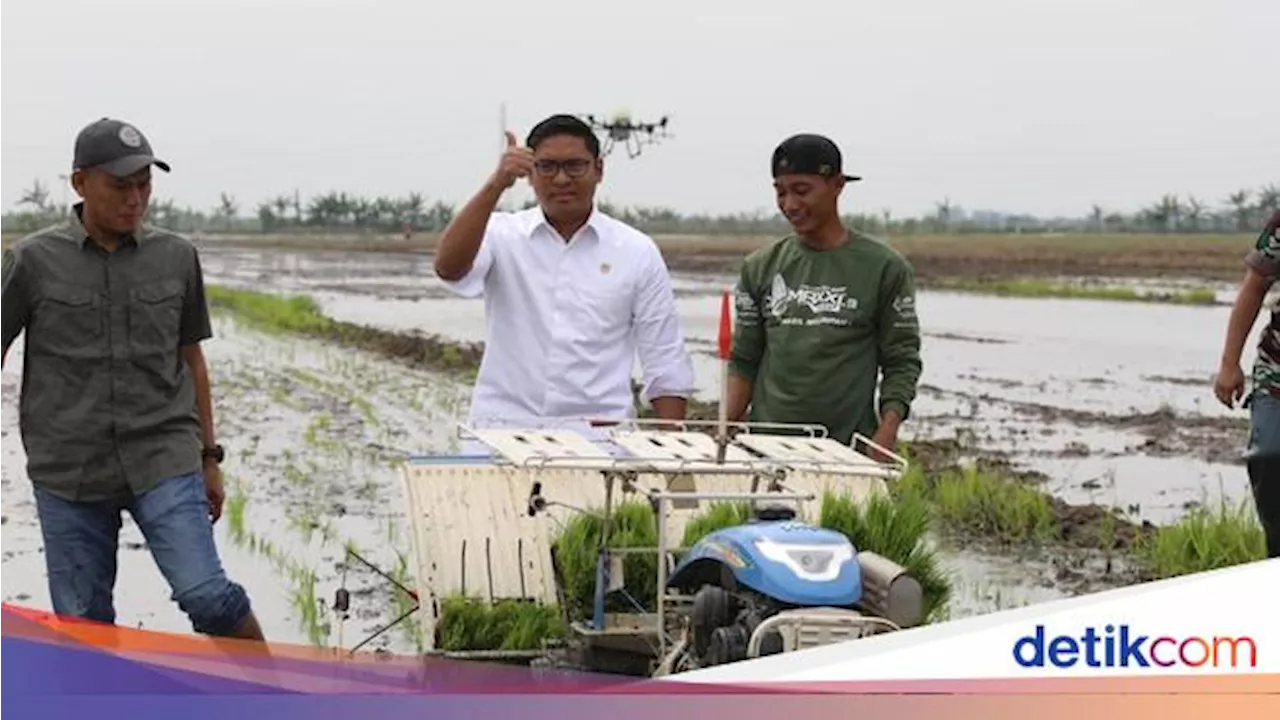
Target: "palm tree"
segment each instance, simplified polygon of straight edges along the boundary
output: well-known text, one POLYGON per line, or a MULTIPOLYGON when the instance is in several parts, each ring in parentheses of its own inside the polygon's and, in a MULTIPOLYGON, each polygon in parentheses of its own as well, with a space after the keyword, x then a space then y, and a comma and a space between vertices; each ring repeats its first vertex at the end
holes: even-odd
POLYGON ((1185 216, 1189 224, 1191 232, 1195 232, 1200 230, 1201 220, 1207 208, 1205 204, 1193 196, 1188 196, 1185 216))
POLYGON ((948 197, 942 201, 936 203, 936 216, 939 224, 944 232, 948 232, 950 228, 952 212, 954 208, 948 197))
POLYGON ((272 202, 275 217, 278 222, 283 223, 287 212, 293 204, 293 199, 286 195, 279 195, 272 202))
POLYGON ((1270 213, 1280 208, 1280 186, 1272 183, 1259 189, 1258 195, 1257 208, 1264 218, 1270 213))
POLYGON ((1242 189, 1230 194, 1227 199, 1227 204, 1233 207, 1232 212, 1236 222, 1236 229, 1239 231, 1245 231, 1251 226, 1251 208, 1249 204, 1249 198, 1251 194, 1248 189, 1242 189))
POLYGON ((216 216, 222 218, 225 230, 231 230, 233 226, 233 221, 238 212, 238 206, 233 196, 223 191, 220 195, 220 205, 215 211, 216 216))
POLYGON ((49 196, 49 190, 39 178, 34 180, 32 187, 24 191, 18 203, 21 205, 26 204, 33 205, 37 210, 42 211, 46 209, 49 196))

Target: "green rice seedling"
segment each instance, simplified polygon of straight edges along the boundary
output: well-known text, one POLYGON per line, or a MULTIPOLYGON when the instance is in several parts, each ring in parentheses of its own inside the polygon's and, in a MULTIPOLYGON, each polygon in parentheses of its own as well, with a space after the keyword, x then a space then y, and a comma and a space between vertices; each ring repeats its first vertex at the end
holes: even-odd
POLYGON ((705 511, 690 518, 686 526, 682 543, 683 547, 690 547, 710 533, 726 528, 743 524, 751 520, 753 516, 752 508, 750 502, 740 502, 725 501, 712 503, 705 511))
POLYGON ((941 562, 928 540, 930 513, 927 503, 920 497, 907 496, 898 498, 882 494, 873 495, 860 505, 851 496, 828 491, 824 494, 821 505, 819 524, 823 527, 838 531, 848 537, 857 550, 877 553, 901 565, 920 583, 924 598, 924 615, 926 622, 935 620, 948 603, 952 592, 952 582, 943 570, 941 562))
MULTIPOLYGON (((581 619, 591 616, 603 519, 597 510, 590 513, 576 514, 566 523, 554 542, 554 550, 563 575, 566 601, 571 616, 581 619)), ((657 548, 656 516, 647 501, 628 501, 615 505, 611 520, 610 544, 614 547, 638 547, 657 548)), ((657 561, 656 553, 630 553, 623 562, 626 594, 645 609, 655 608, 657 561)), ((627 612, 637 611, 635 605, 620 597, 610 597, 606 608, 627 612)))
POLYGON ((976 465, 968 465, 963 470, 944 472, 934 480, 930 495, 938 517, 952 529, 963 533, 995 537, 1006 542, 1048 541, 1057 536, 1058 526, 1051 499, 1039 490, 1017 481, 979 470, 976 465))
POLYGON ((1018 280, 988 280, 968 278, 951 278, 944 280, 940 279, 931 285, 938 289, 1008 297, 1030 298, 1089 299, 1112 301, 1147 302, 1186 305, 1212 305, 1217 303, 1216 293, 1209 289, 1200 289, 1145 293, 1131 287, 1096 285, 1074 285, 1032 279, 1018 280))
POLYGON ((206 293, 211 308, 230 311, 238 319, 260 330, 270 332, 289 332, 320 333, 327 332, 334 322, 322 313, 318 304, 309 296, 282 296, 228 288, 215 285, 206 285, 206 293))
POLYGON ((443 599, 440 618, 436 626, 436 646, 445 651, 507 650, 514 651, 539 649, 549 642, 561 639, 566 635, 563 619, 558 607, 513 599, 501 599, 492 605, 479 598, 453 596, 443 599))
POLYGON ((1135 547, 1138 562, 1144 573, 1155 580, 1217 569, 1265 559, 1265 539, 1251 501, 1245 500, 1231 507, 1223 499, 1215 510, 1199 505, 1176 523, 1158 528, 1155 532, 1141 539, 1135 547))

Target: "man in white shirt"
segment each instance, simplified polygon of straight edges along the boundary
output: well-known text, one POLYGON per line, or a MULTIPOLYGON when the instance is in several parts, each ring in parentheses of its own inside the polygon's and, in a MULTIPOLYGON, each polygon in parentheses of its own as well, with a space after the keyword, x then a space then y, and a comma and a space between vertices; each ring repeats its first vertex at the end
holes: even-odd
POLYGON ((643 396, 660 419, 683 420, 694 383, 692 364, 687 353, 664 260, 652 238, 596 209, 593 195, 604 171, 598 139, 589 126, 573 116, 555 115, 534 126, 522 148, 508 131, 508 146, 495 171, 443 232, 435 252, 435 273, 462 297, 484 297, 488 327, 486 346, 472 400, 470 422, 477 427, 520 426, 573 427, 568 418, 629 418, 635 414, 630 374, 638 352, 644 376, 643 396), (494 212, 501 195, 520 178, 529 178, 539 206, 515 213, 494 212))

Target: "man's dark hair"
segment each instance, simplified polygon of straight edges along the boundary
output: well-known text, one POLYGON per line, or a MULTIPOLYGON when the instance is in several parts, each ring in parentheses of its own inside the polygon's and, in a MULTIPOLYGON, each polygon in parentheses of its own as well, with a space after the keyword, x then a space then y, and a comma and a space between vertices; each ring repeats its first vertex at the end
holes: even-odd
POLYGON ((581 138, 593 157, 598 158, 600 151, 600 142, 594 131, 583 121, 575 116, 564 114, 557 114, 542 120, 531 129, 526 140, 526 146, 534 151, 540 143, 550 137, 560 135, 569 135, 581 138))

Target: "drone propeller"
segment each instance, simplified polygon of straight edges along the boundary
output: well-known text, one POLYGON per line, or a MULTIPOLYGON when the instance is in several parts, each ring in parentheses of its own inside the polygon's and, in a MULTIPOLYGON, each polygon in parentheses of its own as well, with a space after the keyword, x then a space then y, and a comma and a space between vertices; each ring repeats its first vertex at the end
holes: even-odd
POLYGON ((626 145, 629 157, 634 158, 641 154, 642 146, 647 143, 654 144, 661 137, 670 137, 667 131, 670 115, 664 115, 656 122, 643 122, 635 120, 627 113, 619 113, 610 118, 598 118, 593 114, 584 114, 580 116, 595 130, 601 132, 603 141, 601 149, 603 155, 608 155, 617 142, 626 145), (641 137, 639 133, 644 133, 647 137, 641 137))

